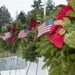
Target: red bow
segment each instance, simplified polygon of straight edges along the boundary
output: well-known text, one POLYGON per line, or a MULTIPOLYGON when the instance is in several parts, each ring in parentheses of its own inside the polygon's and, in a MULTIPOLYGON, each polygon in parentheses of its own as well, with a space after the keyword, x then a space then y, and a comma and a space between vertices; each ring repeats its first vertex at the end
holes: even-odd
POLYGON ((15 24, 14 22, 12 31, 14 32, 10 38, 10 40, 9 45, 12 46, 12 43, 16 36, 14 33, 15 33, 17 28, 16 23, 15 24))
POLYGON ((16 32, 16 29, 17 27, 15 22, 12 30, 14 32, 16 32))
POLYGON ((50 30, 50 33, 48 39, 49 37, 49 41, 58 47, 61 48, 64 42, 64 34, 60 35, 62 34, 59 34, 59 32, 63 27, 60 25, 53 25, 50 30))
POLYGON ((12 31, 11 30, 10 26, 8 29, 8 32, 12 31))
POLYGON ((32 18, 30 22, 29 32, 30 31, 32 30, 33 27, 34 29, 37 23, 37 21, 32 18))
MULTIPOLYGON (((66 13, 70 11, 73 11, 73 8, 71 6, 67 6, 65 4, 59 12, 56 18, 56 20, 63 20, 64 17, 67 17, 69 16, 66 16, 66 13)), ((71 19, 73 17, 69 17, 71 19)))
MULTIPOLYGON (((49 39, 49 41, 58 47, 61 48, 64 42, 64 37, 65 33, 62 34, 62 35, 59 33, 60 31, 63 27, 60 25, 53 25, 50 30, 49 39)), ((66 13, 69 11, 73 11, 72 7, 71 6, 67 6, 65 4, 59 12, 56 18, 56 20, 63 20, 64 17, 67 17, 69 16, 66 16, 66 13)), ((73 17, 69 17, 71 19, 73 17)))
POLYGON ((10 40, 9 45, 12 46, 12 41, 15 39, 16 35, 14 33, 10 38, 10 40))

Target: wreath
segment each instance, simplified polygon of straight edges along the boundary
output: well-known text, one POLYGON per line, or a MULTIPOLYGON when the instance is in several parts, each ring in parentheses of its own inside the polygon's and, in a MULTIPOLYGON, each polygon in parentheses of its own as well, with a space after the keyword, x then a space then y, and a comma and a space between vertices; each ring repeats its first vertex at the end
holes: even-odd
POLYGON ((75 30, 75 0, 69 0, 68 3, 68 5, 64 5, 59 11, 50 29, 49 34, 42 35, 41 37, 37 37, 38 29, 37 29, 39 24, 37 24, 37 26, 32 27, 32 26, 30 27, 28 32, 27 33, 27 37, 23 38, 19 38, 19 40, 17 37, 19 33, 20 30, 24 28, 23 24, 21 27, 21 22, 15 22, 10 28, 9 26, 5 29, 7 30, 2 32, 6 33, 4 32, 10 32, 11 36, 8 37, 10 38, 3 38, 3 36, 0 37, 4 40, 0 39, 0 46, 1 50, 7 50, 12 52, 17 53, 18 49, 20 51, 20 55, 28 61, 33 62, 37 61, 38 56, 39 57, 42 57, 43 55, 44 59, 43 61, 45 62, 45 63, 42 68, 43 69, 47 67, 48 67, 48 71, 49 75, 75 75, 75 47, 75 32, 74 34, 75 30))

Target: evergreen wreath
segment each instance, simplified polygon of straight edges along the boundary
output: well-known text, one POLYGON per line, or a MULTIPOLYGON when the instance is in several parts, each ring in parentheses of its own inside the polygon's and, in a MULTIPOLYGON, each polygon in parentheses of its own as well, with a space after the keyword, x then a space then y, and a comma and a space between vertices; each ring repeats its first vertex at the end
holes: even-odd
POLYGON ((68 5, 65 6, 65 5, 59 11, 55 19, 55 21, 53 23, 52 27, 51 28, 49 33, 49 35, 46 34, 41 36, 41 37, 37 38, 37 32, 39 31, 37 29, 38 26, 35 27, 35 28, 33 28, 31 31, 28 31, 28 35, 27 35, 27 38, 18 39, 17 37, 20 30, 22 30, 24 28, 24 26, 20 24, 23 24, 20 21, 17 22, 17 21, 15 22, 16 23, 16 25, 13 24, 12 26, 11 25, 7 26, 5 29, 2 29, 3 31, 2 32, 6 31, 6 32, 11 31, 11 34, 12 34, 12 40, 11 41, 13 42, 9 44, 10 41, 10 39, 8 39, 5 41, 1 39, 0 39, 0 49, 1 49, 1 51, 7 50, 10 51, 11 53, 17 53, 17 51, 20 51, 21 54, 23 56, 23 58, 25 58, 27 61, 34 62, 37 61, 37 59, 38 57, 42 57, 43 56, 44 57, 44 60, 43 60, 45 63, 42 68, 43 69, 47 67, 49 68, 49 71, 48 71, 49 72, 49 75, 75 75, 75 46, 74 45, 75 45, 75 40, 74 40, 75 39, 75 33, 74 32, 75 32, 75 0, 70 0, 70 1, 68 1, 68 5), (62 38, 62 40, 59 40, 59 37, 60 37, 60 39, 62 38), (58 42, 56 41, 59 40, 58 42), (62 11, 64 12, 62 13, 62 11), (58 38, 57 38, 58 35, 58 38), (60 41, 60 43, 59 42, 60 41), (10 26, 11 26, 11 27, 10 26), (52 32, 51 32, 52 31, 52 32), (56 40, 57 39, 57 40, 56 40), (61 44, 60 44, 61 43, 61 44))
POLYGON ((75 28, 75 8, 74 10, 75 6, 75 1, 73 0, 72 0, 68 2, 68 5, 62 7, 58 13, 58 16, 57 14, 56 19, 53 24, 50 30, 50 32, 48 36, 46 35, 44 35, 41 37, 40 38, 41 41, 35 45, 38 47, 39 45, 40 49, 39 47, 36 51, 37 52, 42 56, 44 56, 44 61, 45 63, 42 68, 48 67, 49 69, 49 75, 75 75, 75 68, 74 70, 75 66, 75 45, 74 47, 75 43, 75 39, 74 41, 75 35, 74 36, 75 28))

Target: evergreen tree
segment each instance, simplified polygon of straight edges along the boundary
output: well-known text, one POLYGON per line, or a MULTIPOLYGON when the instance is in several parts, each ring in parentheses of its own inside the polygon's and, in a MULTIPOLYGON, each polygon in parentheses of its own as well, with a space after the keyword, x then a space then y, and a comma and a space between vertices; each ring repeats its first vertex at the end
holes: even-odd
POLYGON ((23 24, 25 23, 26 19, 26 14, 22 11, 21 10, 20 14, 19 14, 17 19, 20 19, 23 24))
POLYGON ((11 20, 11 16, 8 10, 5 6, 1 6, 3 7, 0 7, 0 28, 1 28, 5 26, 9 23, 10 23, 12 19, 11 20))
POLYGON ((48 0, 47 3, 47 7, 45 8, 49 9, 49 12, 52 13, 53 13, 53 12, 55 9, 55 5, 53 1, 52 0, 48 0))
POLYGON ((43 5, 40 4, 42 3, 41 0, 35 1, 37 0, 34 0, 34 5, 31 6, 35 9, 36 7, 38 9, 42 7, 43 5))

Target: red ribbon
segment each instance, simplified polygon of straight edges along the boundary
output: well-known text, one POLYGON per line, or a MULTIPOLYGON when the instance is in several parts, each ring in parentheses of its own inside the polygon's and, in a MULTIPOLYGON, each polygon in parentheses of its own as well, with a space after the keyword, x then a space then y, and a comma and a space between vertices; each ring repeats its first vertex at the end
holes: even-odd
MULTIPOLYGON (((60 33, 59 35, 59 31, 63 28, 62 25, 52 25, 51 29, 50 27, 49 37, 48 37, 50 42, 52 43, 59 48, 61 48, 63 45, 64 41, 64 37, 65 33, 61 35, 60 33)), ((71 6, 67 6, 65 4, 59 12, 56 18, 56 20, 63 20, 64 17, 67 17, 71 19, 73 17, 70 17, 66 16, 66 13, 70 11, 74 11, 73 10, 71 6)))
POLYGON ((30 22, 30 24, 29 31, 30 31, 34 28, 36 27, 37 21, 36 20, 32 18, 30 22))
MULTIPOLYGON (((69 16, 66 16, 66 13, 70 11, 73 11, 73 8, 71 6, 67 6, 65 4, 59 12, 56 18, 56 20, 63 20, 64 17, 67 17, 69 16)), ((69 17, 71 19, 73 17, 69 17)))
POLYGON ((60 25, 53 25, 50 30, 50 32, 49 37, 48 37, 50 42, 54 44, 56 46, 60 48, 61 48, 64 42, 64 34, 62 35, 59 34, 59 32, 63 27, 60 25))
POLYGON ((16 24, 17 23, 14 23, 12 31, 15 32, 16 32, 17 27, 16 24))
POLYGON ((12 41, 15 39, 16 35, 14 33, 10 38, 9 46, 12 46, 12 41))
POLYGON ((11 30, 10 26, 8 29, 8 32, 12 31, 11 30))
POLYGON ((13 25, 13 27, 12 31, 14 32, 10 38, 9 46, 12 46, 12 43, 16 36, 15 34, 17 27, 15 22, 13 25))

